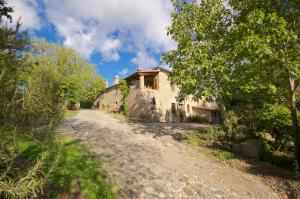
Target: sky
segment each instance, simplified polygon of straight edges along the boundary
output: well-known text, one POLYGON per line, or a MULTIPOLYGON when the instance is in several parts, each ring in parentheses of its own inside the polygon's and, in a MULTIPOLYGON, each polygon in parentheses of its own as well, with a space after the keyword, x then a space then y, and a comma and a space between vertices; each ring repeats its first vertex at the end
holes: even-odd
POLYGON ((138 66, 147 69, 158 66, 167 66, 160 59, 161 54, 176 48, 176 44, 167 34, 167 28, 171 23, 170 13, 174 10, 171 0, 65 0, 7 0, 8 5, 12 6, 14 9, 13 17, 15 21, 21 17, 22 29, 27 30, 33 38, 45 38, 48 42, 52 42, 76 49, 85 58, 96 66, 97 73, 112 84, 114 76, 118 75, 122 78, 135 71, 138 66))

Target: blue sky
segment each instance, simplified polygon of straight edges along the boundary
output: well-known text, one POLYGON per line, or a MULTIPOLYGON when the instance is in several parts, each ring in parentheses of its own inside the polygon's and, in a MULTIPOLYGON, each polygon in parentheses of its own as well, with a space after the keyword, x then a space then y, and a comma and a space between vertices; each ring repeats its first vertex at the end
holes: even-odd
POLYGON ((170 0, 63 0, 7 0, 8 5, 13 6, 15 11, 13 14, 15 20, 21 16, 22 28, 28 30, 31 35, 36 38, 44 38, 48 41, 74 48, 88 60, 96 65, 97 73, 99 74, 111 84, 115 75, 123 77, 135 71, 138 66, 146 69, 164 64, 160 62, 160 54, 176 48, 176 44, 166 34, 166 29, 171 23, 170 13, 174 10, 170 0))

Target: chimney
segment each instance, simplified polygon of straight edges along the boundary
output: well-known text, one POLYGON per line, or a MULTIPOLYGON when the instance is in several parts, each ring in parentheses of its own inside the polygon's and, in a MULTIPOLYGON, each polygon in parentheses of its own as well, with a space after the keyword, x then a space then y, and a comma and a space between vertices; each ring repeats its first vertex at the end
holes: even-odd
POLYGON ((120 84, 119 83, 120 79, 118 75, 117 74, 114 78, 114 85, 120 84))
POLYGON ((105 82, 105 88, 108 88, 109 86, 109 84, 107 80, 105 82))
POLYGON ((141 66, 140 68, 139 66, 137 69, 137 72, 141 72, 142 70, 141 66))

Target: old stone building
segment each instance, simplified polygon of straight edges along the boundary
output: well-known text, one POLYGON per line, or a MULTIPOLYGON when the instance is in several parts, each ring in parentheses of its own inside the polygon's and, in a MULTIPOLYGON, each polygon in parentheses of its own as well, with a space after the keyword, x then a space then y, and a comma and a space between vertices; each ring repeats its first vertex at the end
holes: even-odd
MULTIPOLYGON (((196 102, 190 99, 187 99, 181 102, 176 101, 176 97, 179 91, 177 87, 169 83, 168 76, 170 71, 161 67, 157 67, 150 70, 143 70, 139 67, 137 71, 125 78, 130 88, 129 94, 126 100, 128 107, 128 113, 129 117, 138 118, 151 121, 170 122, 183 122, 200 120, 215 123, 219 122, 219 112, 215 103, 203 101, 204 100, 196 102)), ((95 101, 94 107, 101 110, 112 111, 116 112, 120 110, 122 95, 119 84, 119 77, 115 76, 114 85, 105 89, 99 95, 95 101)))

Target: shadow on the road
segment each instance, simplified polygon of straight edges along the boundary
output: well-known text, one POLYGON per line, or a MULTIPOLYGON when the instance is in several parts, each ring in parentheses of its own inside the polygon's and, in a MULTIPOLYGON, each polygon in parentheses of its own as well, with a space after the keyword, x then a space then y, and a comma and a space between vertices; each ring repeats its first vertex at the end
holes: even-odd
POLYGON ((178 141, 182 141, 186 139, 189 130, 197 128, 216 128, 217 126, 207 124, 187 123, 170 123, 150 122, 146 122, 140 121, 142 122, 134 121, 130 121, 129 123, 133 128, 134 133, 139 133, 144 134, 149 133, 153 134, 153 137, 156 138, 156 137, 169 136, 173 137, 174 140, 178 141))
POLYGON ((293 158, 289 159, 281 160, 281 165, 276 164, 268 159, 268 163, 262 159, 256 159, 243 157, 242 155, 238 154, 226 149, 219 143, 211 143, 204 146, 213 151, 223 151, 233 153, 236 159, 240 160, 238 161, 229 162, 231 166, 240 170, 248 173, 254 176, 261 176, 264 180, 265 183, 277 190, 284 190, 287 194, 289 199, 296 199, 300 198, 300 177, 294 172, 293 167, 293 158))

